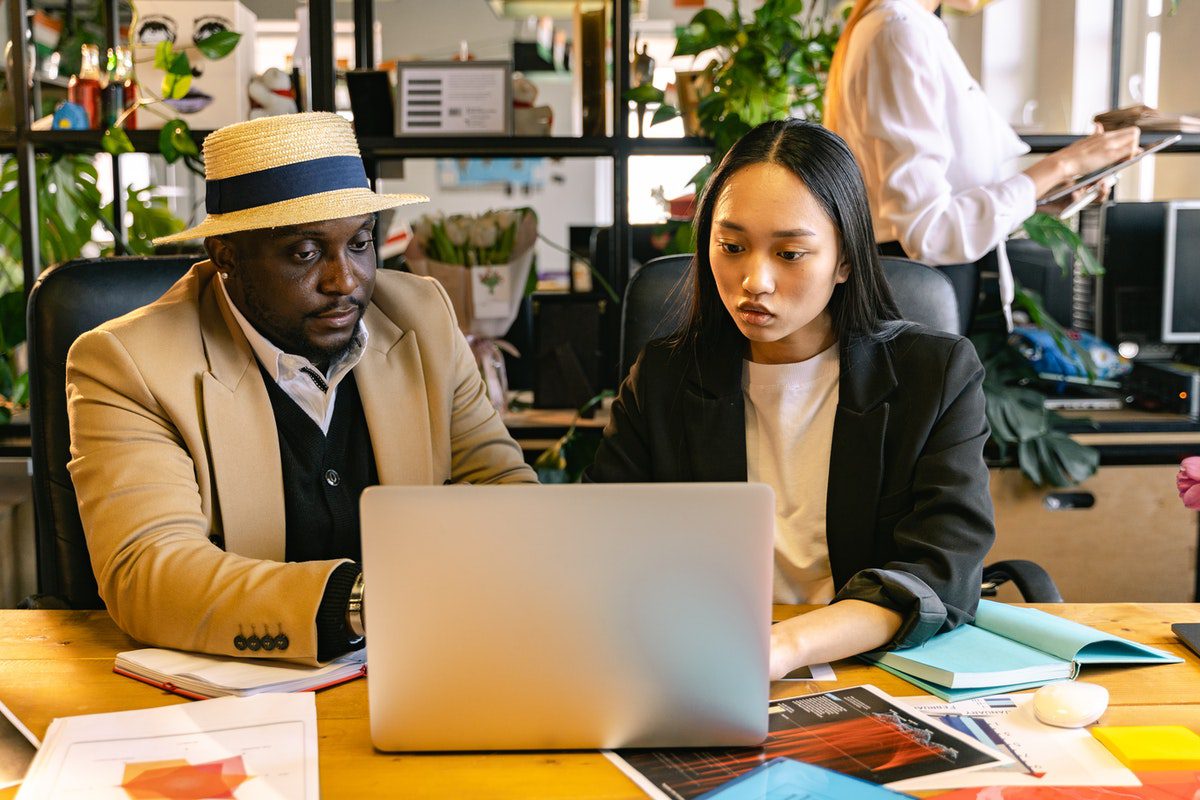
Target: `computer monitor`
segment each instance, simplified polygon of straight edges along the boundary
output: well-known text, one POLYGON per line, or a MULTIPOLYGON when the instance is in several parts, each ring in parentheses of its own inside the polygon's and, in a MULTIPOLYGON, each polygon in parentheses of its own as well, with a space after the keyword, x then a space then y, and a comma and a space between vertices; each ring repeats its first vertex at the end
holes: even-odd
POLYGON ((1162 341, 1168 343, 1200 343, 1200 200, 1169 201, 1166 205, 1166 231, 1163 290, 1162 341))

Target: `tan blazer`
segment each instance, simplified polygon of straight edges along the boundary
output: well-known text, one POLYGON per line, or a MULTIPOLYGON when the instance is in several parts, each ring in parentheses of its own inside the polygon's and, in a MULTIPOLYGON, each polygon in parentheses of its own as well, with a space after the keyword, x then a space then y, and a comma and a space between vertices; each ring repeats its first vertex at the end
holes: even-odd
MULTIPOLYGON (((341 561, 285 563, 285 516, 279 448, 272 408, 255 357, 214 281, 215 267, 206 260, 197 264, 158 301, 82 335, 70 350, 67 363, 67 395, 71 434, 71 471, 100 593, 116 623, 133 637, 153 645, 227 655, 252 655, 233 647, 235 636, 287 634, 289 649, 253 655, 316 663, 315 616, 329 575, 341 561)), ((535 482, 535 478, 492 406, 444 290, 432 279, 381 270, 364 321, 369 333, 368 347, 354 370, 382 484, 535 482)))

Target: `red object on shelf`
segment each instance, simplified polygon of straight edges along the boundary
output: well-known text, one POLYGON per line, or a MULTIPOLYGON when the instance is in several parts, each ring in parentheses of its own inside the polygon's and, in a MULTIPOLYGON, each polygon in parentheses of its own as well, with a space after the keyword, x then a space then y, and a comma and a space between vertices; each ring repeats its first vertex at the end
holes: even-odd
POLYGON ((88 113, 90 129, 100 128, 101 106, 101 95, 99 49, 97 45, 85 44, 81 46, 81 66, 79 74, 71 77, 68 84, 68 100, 81 106, 88 113))
POLYGON ((668 200, 669 214, 672 219, 693 219, 695 212, 695 193, 685 195, 668 200))

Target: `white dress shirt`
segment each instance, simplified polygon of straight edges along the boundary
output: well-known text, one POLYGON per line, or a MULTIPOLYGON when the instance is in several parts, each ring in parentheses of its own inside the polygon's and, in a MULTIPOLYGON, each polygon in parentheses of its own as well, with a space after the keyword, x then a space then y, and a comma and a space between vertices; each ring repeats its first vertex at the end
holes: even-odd
POLYGON ((1001 297, 1007 314, 1013 295, 1013 281, 1005 249, 999 246, 1035 210, 1036 202, 1034 181, 1019 171, 1015 160, 1029 149, 991 105, 953 46, 944 23, 915 0, 882 0, 863 16, 851 34, 843 67, 837 133, 845 139, 863 168, 877 241, 898 241, 912 258, 935 266, 974 262, 996 247, 999 262, 1001 297))
POLYGON ((792 604, 827 603, 835 596, 826 535, 827 494, 834 422, 839 394, 839 351, 836 343, 827 350, 803 362, 784 364, 762 364, 745 361, 743 372, 747 468, 747 480, 769 484, 776 494, 774 602, 792 604))
POLYGON ((223 279, 219 278, 217 282, 237 323, 246 337, 259 362, 282 390, 327 434, 332 420, 338 385, 360 361, 368 338, 368 333, 361 319, 357 324, 350 347, 342 357, 330 364, 328 374, 324 373, 305 357, 286 353, 273 344, 249 322, 230 299, 223 279))

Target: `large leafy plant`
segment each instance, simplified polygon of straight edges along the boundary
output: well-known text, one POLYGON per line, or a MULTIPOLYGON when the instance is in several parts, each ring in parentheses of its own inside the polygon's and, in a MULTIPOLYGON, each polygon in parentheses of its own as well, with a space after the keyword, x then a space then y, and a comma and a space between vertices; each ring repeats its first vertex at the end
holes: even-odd
MULTIPOLYGON (((75 154, 38 154, 35 163, 35 182, 39 215, 39 254, 41 263, 49 265, 79 257, 93 240, 93 231, 98 224, 118 239, 113 222, 114 204, 102 202, 98 174, 90 156, 75 154)), ((18 165, 16 159, 8 158, 0 167, 0 423, 5 423, 28 403, 28 380, 18 357, 18 349, 25 339, 22 245, 19 206, 18 165)), ((128 188, 125 205, 128 224, 126 236, 120 239, 127 253, 144 254, 153 252, 151 239, 182 230, 184 223, 170 212, 163 198, 155 196, 151 187, 128 188)))
MULTIPOLYGON (((739 0, 733 0, 730 14, 726 17, 713 9, 702 9, 679 33, 674 55, 698 57, 712 52, 712 58, 703 69, 710 75, 712 90, 699 100, 698 115, 705 134, 713 140, 713 165, 744 134, 762 122, 794 116, 819 121, 822 117, 824 88, 832 56, 843 22, 842 15, 825 15, 824 4, 814 0, 767 0, 744 20, 739 0)), ((679 109, 666 103, 663 91, 647 85, 631 90, 627 98, 637 103, 661 103, 650 124, 657 124, 680 115, 679 109)), ((712 167, 707 167, 694 178, 699 190, 712 167)))

